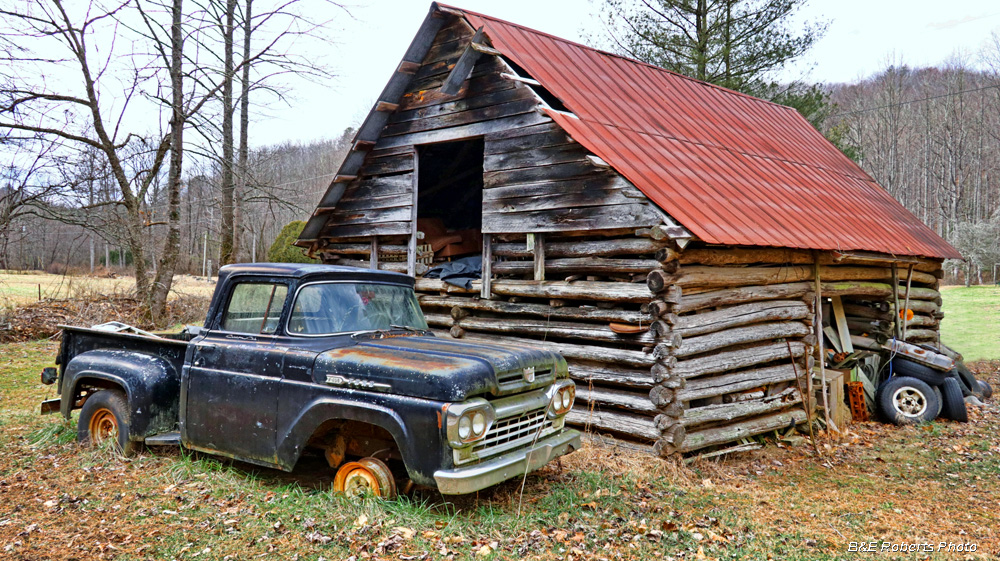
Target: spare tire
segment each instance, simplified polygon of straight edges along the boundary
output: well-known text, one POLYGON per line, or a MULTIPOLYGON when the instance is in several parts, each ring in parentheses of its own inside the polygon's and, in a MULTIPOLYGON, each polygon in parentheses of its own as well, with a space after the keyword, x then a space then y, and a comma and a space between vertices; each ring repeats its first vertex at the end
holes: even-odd
POLYGON ((931 386, 919 379, 906 376, 893 376, 884 382, 879 388, 876 403, 880 414, 885 421, 899 425, 905 425, 929 422, 935 419, 939 408, 940 401, 931 386))
POLYGON ((894 375, 916 378, 932 386, 942 386, 948 373, 931 368, 899 356, 891 359, 891 367, 894 375))
POLYGON ((949 377, 945 381, 942 390, 944 400, 942 410, 942 417, 960 422, 968 422, 968 417, 967 410, 959 382, 954 378, 949 377))
POLYGON ((935 415, 935 419, 940 417, 943 406, 943 395, 940 387, 936 386, 932 386, 932 389, 938 399, 938 404, 935 415))
POLYGON ((983 399, 990 399, 993 394, 992 388, 989 383, 983 380, 978 380, 977 382, 982 392, 983 399))
POLYGON ((963 387, 963 396, 973 395, 980 396, 981 392, 980 388, 974 376, 968 368, 960 361, 955 361, 955 367, 951 372, 955 372, 963 387))

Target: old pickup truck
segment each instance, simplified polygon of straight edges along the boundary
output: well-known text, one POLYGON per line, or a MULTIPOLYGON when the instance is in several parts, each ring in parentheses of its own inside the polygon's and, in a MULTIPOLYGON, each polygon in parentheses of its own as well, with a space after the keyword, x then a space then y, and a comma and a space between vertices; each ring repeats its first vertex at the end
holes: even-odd
POLYGON ((42 403, 42 412, 59 412, 68 419, 79 408, 78 437, 83 442, 109 441, 129 454, 139 445, 174 445, 290 472, 306 450, 322 454, 335 472, 334 489, 348 493, 392 497, 398 485, 435 487, 443 494, 466 494, 521 475, 580 447, 580 432, 565 427, 565 417, 575 401, 575 384, 567 378, 567 364, 561 356, 547 350, 437 338, 429 331, 413 290, 413 278, 390 272, 314 264, 249 264, 222 267, 204 326, 165 336, 65 326, 55 368, 43 370, 42 382, 58 384, 59 398, 42 403))

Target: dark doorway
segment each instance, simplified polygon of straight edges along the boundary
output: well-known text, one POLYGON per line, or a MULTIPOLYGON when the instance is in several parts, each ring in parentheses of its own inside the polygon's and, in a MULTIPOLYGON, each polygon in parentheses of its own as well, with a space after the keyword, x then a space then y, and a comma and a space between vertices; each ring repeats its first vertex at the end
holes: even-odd
POLYGON ((481 245, 484 151, 484 142, 481 138, 417 146, 418 164, 418 183, 417 206, 418 230, 424 233, 424 243, 431 245, 437 259, 448 258, 480 252, 481 245))

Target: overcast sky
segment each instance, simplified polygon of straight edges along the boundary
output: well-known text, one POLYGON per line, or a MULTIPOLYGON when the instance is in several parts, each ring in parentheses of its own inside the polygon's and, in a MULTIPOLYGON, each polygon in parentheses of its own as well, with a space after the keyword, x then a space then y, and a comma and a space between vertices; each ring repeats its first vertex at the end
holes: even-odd
MULTIPOLYGON (((819 82, 846 82, 872 75, 893 59, 911 66, 939 65, 954 54, 964 52, 975 64, 977 55, 994 31, 1000 31, 1000 1, 985 0, 812 0, 799 14, 800 19, 829 21, 828 33, 791 72, 796 77, 810 67, 808 79, 819 82)), ((269 106, 270 118, 257 124, 252 136, 258 145, 284 141, 302 141, 337 137, 345 127, 358 124, 368 112, 396 66, 431 5, 429 0, 373 0, 350 10, 355 21, 331 11, 330 16, 343 23, 340 31, 330 30, 337 42, 324 55, 339 75, 330 85, 295 84, 291 106, 269 106)), ((455 0, 450 4, 487 14, 583 43, 588 34, 600 35, 601 27, 593 0, 455 0)))

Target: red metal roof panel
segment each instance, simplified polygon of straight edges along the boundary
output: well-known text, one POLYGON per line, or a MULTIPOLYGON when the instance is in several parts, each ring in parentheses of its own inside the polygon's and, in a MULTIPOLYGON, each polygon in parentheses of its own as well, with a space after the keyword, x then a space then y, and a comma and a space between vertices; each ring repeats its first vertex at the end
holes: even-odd
POLYGON ((487 16, 461 10, 474 29, 483 26, 494 47, 523 68, 572 111, 572 115, 553 111, 550 116, 583 146, 607 162, 679 223, 707 243, 835 250, 859 250, 940 258, 960 258, 961 254, 911 214, 850 159, 833 146, 795 110, 487 16))

